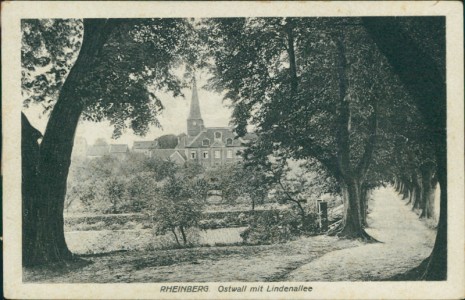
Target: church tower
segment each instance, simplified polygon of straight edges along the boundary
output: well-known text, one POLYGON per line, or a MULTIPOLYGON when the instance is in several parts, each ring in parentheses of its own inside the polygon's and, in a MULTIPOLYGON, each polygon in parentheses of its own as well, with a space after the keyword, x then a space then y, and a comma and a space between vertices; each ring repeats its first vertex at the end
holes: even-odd
POLYGON ((197 91, 196 81, 194 77, 193 84, 192 98, 190 106, 190 112, 187 121, 187 132, 188 136, 193 137, 197 136, 204 128, 204 125, 203 120, 201 116, 198 96, 197 91))

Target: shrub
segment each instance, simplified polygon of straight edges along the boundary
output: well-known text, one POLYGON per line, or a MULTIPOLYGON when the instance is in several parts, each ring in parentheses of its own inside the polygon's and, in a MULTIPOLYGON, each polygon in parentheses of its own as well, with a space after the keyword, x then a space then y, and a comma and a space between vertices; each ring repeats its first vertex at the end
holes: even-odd
POLYGON ((185 176, 173 176, 157 191, 158 193, 152 208, 152 212, 154 217, 156 233, 162 235, 171 232, 175 238, 177 244, 180 246, 181 237, 184 246, 188 245, 187 234, 187 230, 197 225, 200 219, 206 195, 207 189, 203 180, 194 178, 190 179, 185 176))
POLYGON ((281 243, 296 239, 298 237, 315 229, 315 216, 312 214, 306 216, 305 221, 302 221, 302 218, 299 214, 292 210, 281 211, 279 210, 269 210, 253 218, 251 224, 241 234, 244 243, 253 244, 266 244, 281 243))

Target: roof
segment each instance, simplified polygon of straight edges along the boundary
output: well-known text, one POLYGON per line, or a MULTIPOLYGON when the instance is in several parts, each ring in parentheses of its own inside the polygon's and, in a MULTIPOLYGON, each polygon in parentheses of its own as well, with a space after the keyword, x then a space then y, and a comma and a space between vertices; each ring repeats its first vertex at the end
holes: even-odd
POLYGON ((87 152, 86 155, 89 156, 103 156, 107 154, 109 154, 109 150, 110 146, 106 145, 96 145, 98 146, 92 145, 87 148, 87 152))
POLYGON ((185 161, 187 158, 184 152, 182 151, 178 151, 175 149, 151 149, 152 157, 158 158, 163 160, 167 160, 172 158, 170 157, 174 154, 177 155, 179 154, 185 161))
POLYGON ((170 155, 174 153, 176 151, 173 149, 151 149, 152 157, 161 158, 159 159, 165 160, 169 159, 170 155))
MULTIPOLYGON (((214 147, 223 147, 225 146, 225 142, 224 144, 221 140, 215 140, 211 145, 212 149, 214 147)), ((234 142, 233 143, 234 145, 234 142)))
POLYGON ((188 148, 199 148, 222 147, 240 147, 245 142, 243 138, 239 138, 233 131, 231 127, 210 127, 206 128, 190 141, 189 140, 186 146, 188 148), (216 131, 221 133, 221 138, 216 140, 215 136, 216 131), (209 142, 208 145, 203 145, 203 141, 208 139, 209 142), (227 143, 228 139, 231 139, 232 144, 227 143))
POLYGON ((158 142, 156 141, 135 141, 133 145, 133 149, 153 149, 158 147, 158 142))
POLYGON ((111 143, 109 152, 112 153, 125 153, 129 152, 129 148, 127 144, 112 144, 111 143))
POLYGON ((187 158, 184 151, 176 151, 170 156, 173 157, 173 155, 179 155, 185 162, 187 159, 187 158))

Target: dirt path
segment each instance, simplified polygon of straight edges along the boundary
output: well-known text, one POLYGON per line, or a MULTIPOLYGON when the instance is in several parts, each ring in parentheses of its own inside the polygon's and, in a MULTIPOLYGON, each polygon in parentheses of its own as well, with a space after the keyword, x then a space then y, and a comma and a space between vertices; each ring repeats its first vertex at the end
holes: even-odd
POLYGON ((370 226, 367 232, 382 243, 368 244, 358 247, 334 251, 312 261, 291 272, 282 280, 295 281, 345 281, 368 280, 385 280, 396 274, 402 273, 420 264, 420 262, 430 254, 434 243, 435 231, 428 228, 408 206, 399 197, 392 188, 379 189, 374 192, 368 222, 370 226))

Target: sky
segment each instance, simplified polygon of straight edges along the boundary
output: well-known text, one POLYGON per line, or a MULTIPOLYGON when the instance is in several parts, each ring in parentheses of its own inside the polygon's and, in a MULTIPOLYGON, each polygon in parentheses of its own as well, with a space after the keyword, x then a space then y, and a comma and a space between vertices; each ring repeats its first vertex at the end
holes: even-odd
MULTIPOLYGON (((96 139, 102 138, 109 143, 122 144, 128 144, 131 148, 134 141, 145 141, 152 140, 164 134, 178 134, 186 132, 186 121, 189 111, 192 94, 192 89, 183 89, 184 97, 173 98, 170 94, 162 95, 160 97, 165 108, 159 118, 163 130, 152 126, 144 138, 133 134, 132 129, 128 129, 121 137, 116 140, 111 139, 112 132, 113 130, 109 122, 94 123, 81 120, 77 128, 76 137, 84 137, 89 145, 93 144, 96 139)), ((201 113, 206 127, 221 127, 229 125, 232 109, 227 107, 227 103, 222 101, 223 96, 217 93, 208 91, 202 88, 206 83, 207 76, 203 74, 197 77, 198 94, 199 98, 201 113)), ((31 124, 44 134, 48 116, 42 114, 42 109, 40 105, 35 105, 23 110, 31 124)))

